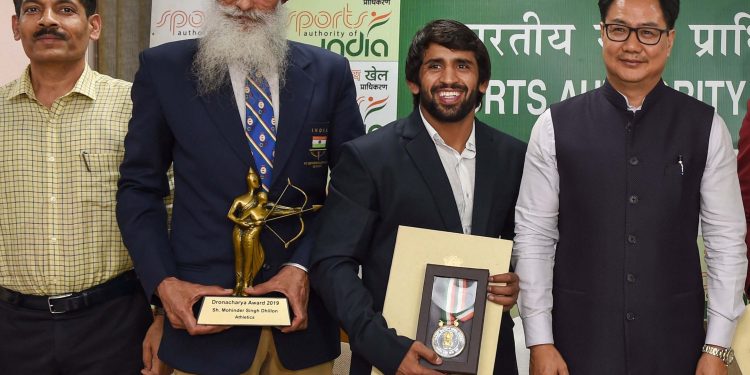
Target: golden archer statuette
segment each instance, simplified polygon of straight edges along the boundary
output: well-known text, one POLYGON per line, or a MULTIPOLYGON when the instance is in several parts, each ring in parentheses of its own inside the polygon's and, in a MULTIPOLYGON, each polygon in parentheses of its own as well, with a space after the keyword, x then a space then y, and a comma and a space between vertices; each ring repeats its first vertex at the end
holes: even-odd
POLYGON ((301 192, 305 199, 301 207, 289 207, 278 204, 278 200, 274 203, 269 203, 267 193, 260 188, 260 179, 254 169, 250 168, 247 178, 248 192, 237 197, 232 203, 227 216, 235 224, 232 235, 235 258, 235 265, 236 283, 234 289, 234 296, 248 296, 243 290, 252 285, 253 280, 265 261, 265 254, 260 239, 261 230, 266 227, 279 238, 286 248, 301 236, 304 231, 304 222, 301 217, 302 213, 309 211, 317 211, 323 205, 314 205, 306 209, 307 196, 302 190, 295 186, 288 180, 287 186, 281 194, 279 201, 289 186, 301 192), (301 227, 299 232, 292 240, 284 241, 271 227, 267 226, 267 222, 290 216, 298 216, 301 227))

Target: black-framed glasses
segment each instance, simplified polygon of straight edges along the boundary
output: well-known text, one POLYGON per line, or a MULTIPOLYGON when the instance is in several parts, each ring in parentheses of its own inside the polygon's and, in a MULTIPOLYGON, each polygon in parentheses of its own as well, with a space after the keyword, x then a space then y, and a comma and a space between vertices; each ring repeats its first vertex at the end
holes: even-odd
POLYGON ((659 43, 662 35, 670 30, 668 29, 661 29, 653 27, 637 27, 635 28, 619 24, 604 24, 606 36, 612 41, 617 42, 623 42, 627 40, 634 31, 639 42, 645 45, 655 45, 659 43))

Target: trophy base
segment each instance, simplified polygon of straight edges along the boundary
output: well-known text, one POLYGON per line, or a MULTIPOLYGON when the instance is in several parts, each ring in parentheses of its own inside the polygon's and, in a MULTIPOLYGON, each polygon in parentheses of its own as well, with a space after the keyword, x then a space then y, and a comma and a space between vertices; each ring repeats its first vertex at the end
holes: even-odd
POLYGON ((254 297, 228 296, 207 296, 203 298, 197 319, 197 324, 211 325, 254 326, 291 326, 291 320, 288 299, 281 297, 254 297))

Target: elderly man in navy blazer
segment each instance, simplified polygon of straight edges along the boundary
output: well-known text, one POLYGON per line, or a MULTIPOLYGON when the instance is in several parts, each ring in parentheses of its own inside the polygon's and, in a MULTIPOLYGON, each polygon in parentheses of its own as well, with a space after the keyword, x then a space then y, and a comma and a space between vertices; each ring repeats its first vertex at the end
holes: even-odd
MULTIPOLYGON (((307 233, 288 249, 267 230, 260 235, 266 258, 248 293, 255 296, 275 292, 287 296, 293 313, 292 326, 281 329, 197 325, 194 310, 203 295, 229 295, 235 280, 232 234, 233 224, 226 216, 233 199, 247 191, 246 177, 251 166, 257 171, 271 202, 277 201, 289 180, 307 193, 307 204, 323 204, 328 168, 335 164, 341 144, 365 133, 356 101, 354 83, 347 60, 325 50, 285 40, 287 13, 282 0, 217 0, 209 7, 203 38, 165 44, 142 53, 132 92, 134 107, 125 146, 126 151, 119 184, 117 214, 122 233, 147 294, 164 306, 167 318, 158 356, 181 373, 219 374, 258 373, 330 374, 333 359, 339 354, 338 328, 314 293, 309 292, 307 277, 315 212, 304 216, 307 233), (174 202, 170 227, 163 199, 169 190, 167 170, 174 169, 174 202)), ((274 231, 284 238, 295 237, 300 223, 293 219, 273 221, 274 231)))

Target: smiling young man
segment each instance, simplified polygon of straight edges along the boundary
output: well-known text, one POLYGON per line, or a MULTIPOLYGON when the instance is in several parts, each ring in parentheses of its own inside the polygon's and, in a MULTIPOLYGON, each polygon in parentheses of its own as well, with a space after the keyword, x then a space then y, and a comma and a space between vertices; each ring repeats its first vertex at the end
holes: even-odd
POLYGON ((119 164, 123 157, 123 141, 131 113, 130 84, 95 72, 86 65, 85 56, 88 43, 99 38, 102 23, 94 0, 14 0, 16 13, 12 18, 13 35, 22 45, 31 63, 20 78, 0 88, 0 227, 0 315, 0 374, 135 374, 141 369, 141 343, 151 318, 149 306, 132 269, 132 262, 122 242, 115 218, 115 196, 119 164))
POLYGON ((556 104, 542 114, 532 130, 516 212, 516 237, 513 260, 522 283, 519 304, 530 353, 532 374, 725 374, 732 357, 730 346, 737 320, 743 309, 742 292, 746 269, 744 220, 731 138, 724 123, 712 107, 666 86, 661 77, 675 39, 674 25, 679 11, 679 0, 600 0, 602 53, 608 79, 601 88, 556 104), (704 295, 697 240, 699 222, 702 228, 708 272, 708 330, 703 329, 704 295))
MULTIPOLYGON (((353 355, 350 374, 370 374, 371 365, 388 374, 439 374, 420 365, 418 361, 420 357, 436 363, 438 356, 421 342, 416 342, 389 329, 381 314, 383 307, 398 225, 509 239, 513 238, 513 215, 523 163, 525 145, 512 137, 495 130, 475 118, 474 111, 480 104, 488 85, 491 70, 489 56, 483 43, 468 27, 456 21, 436 19, 416 33, 409 49, 405 67, 407 83, 414 97, 414 110, 410 116, 396 121, 375 132, 346 144, 337 166, 332 172, 329 196, 322 211, 311 271, 312 286, 349 335, 353 355), (362 266, 362 280, 358 276, 358 267, 362 266)), ((509 313, 504 313, 494 373, 510 375, 517 373, 512 327, 509 313)), ((510 307, 515 303, 518 289, 517 277, 511 273, 491 276, 493 282, 509 285, 488 287, 490 301, 510 307)))

